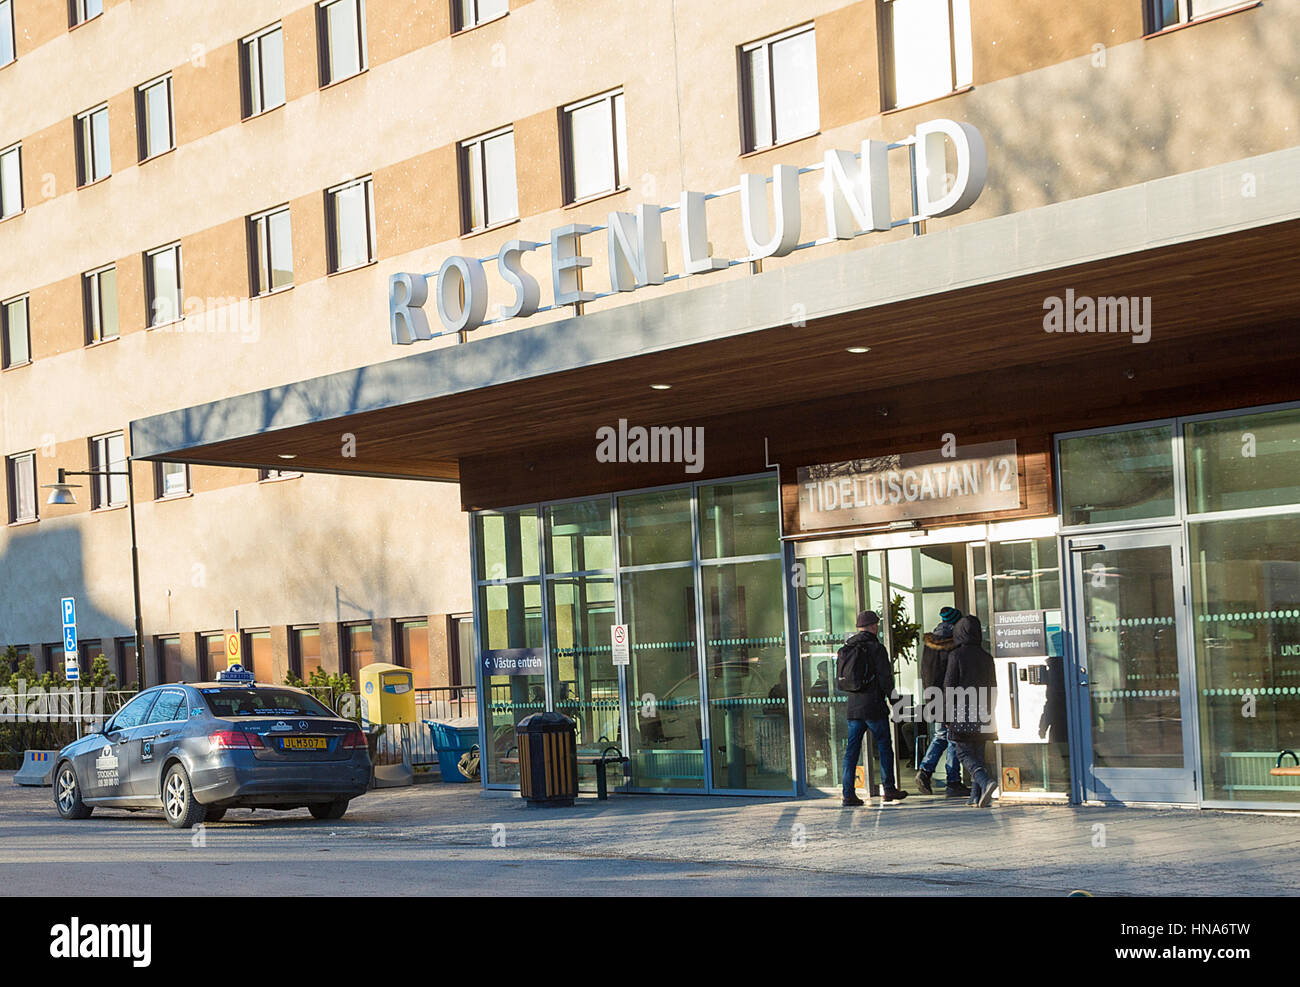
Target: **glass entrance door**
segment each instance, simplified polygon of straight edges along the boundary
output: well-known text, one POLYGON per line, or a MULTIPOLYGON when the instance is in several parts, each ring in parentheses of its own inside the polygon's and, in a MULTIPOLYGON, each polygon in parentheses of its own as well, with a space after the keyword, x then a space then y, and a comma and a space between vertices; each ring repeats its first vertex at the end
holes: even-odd
POLYGON ((1188 803, 1197 801, 1194 762, 1194 698, 1191 687, 1190 641, 1180 529, 1080 537, 1070 540, 1076 629, 1073 668, 1077 684, 1084 795, 1089 800, 1188 803))

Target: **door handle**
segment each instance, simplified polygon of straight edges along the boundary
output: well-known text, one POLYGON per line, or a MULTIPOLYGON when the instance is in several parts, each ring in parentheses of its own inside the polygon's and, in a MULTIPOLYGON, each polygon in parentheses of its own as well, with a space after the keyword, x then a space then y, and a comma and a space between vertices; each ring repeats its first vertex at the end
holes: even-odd
POLYGON ((149 738, 151 739, 162 738, 170 735, 173 732, 169 729, 163 730, 158 733, 155 738, 149 738))

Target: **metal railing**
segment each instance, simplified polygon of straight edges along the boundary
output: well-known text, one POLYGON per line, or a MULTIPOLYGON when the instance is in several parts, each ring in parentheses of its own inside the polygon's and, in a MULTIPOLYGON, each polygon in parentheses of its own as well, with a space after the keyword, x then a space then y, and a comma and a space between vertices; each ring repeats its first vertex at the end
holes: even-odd
POLYGON ((434 764, 438 761, 430 733, 423 721, 471 718, 478 721, 477 689, 473 686, 451 686, 415 689, 417 726, 412 731, 411 741, 412 763, 418 765, 434 764))

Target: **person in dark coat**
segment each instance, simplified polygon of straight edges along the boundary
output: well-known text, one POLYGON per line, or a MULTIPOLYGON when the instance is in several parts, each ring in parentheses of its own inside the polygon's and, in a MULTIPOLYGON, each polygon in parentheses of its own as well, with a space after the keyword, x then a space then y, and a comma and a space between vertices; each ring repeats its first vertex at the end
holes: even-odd
MULTIPOLYGON (((955 624, 963 615, 959 609, 950 606, 940 609, 940 622, 933 631, 923 635, 923 649, 921 661, 922 701, 926 704, 933 688, 942 692, 949 654, 957 646, 953 636, 955 624)), ((941 758, 947 750, 945 797, 969 797, 972 791, 961 783, 961 769, 955 747, 950 746, 946 724, 939 722, 936 732, 922 760, 915 779, 919 788, 926 795, 933 794, 931 780, 941 758)))
POLYGON ((847 639, 846 646, 859 646, 866 654, 867 679, 875 678, 864 692, 847 693, 848 738, 843 765, 842 784, 843 806, 856 806, 865 804, 856 794, 855 776, 860 757, 861 743, 869 730, 877 743, 881 769, 883 798, 885 802, 902 800, 908 793, 895 787, 894 756, 891 735, 890 711, 887 699, 894 693, 893 671, 888 652, 878 639, 879 617, 873 610, 859 613, 856 623, 858 632, 847 639))
POLYGON ((968 615, 959 620, 954 629, 955 648, 950 652, 944 681, 945 715, 949 739, 956 749, 958 758, 972 779, 971 804, 987 808, 997 793, 997 784, 985 768, 983 754, 984 744, 997 735, 993 716, 996 675, 993 657, 982 648, 982 628, 978 618, 968 615))

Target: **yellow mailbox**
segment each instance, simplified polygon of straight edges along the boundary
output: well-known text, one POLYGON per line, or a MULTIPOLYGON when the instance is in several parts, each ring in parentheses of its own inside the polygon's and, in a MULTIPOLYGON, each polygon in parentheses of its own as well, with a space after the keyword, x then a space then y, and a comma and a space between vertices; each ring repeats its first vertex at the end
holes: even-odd
POLYGON ((362 721, 366 723, 381 725, 412 724, 416 722, 416 710, 413 674, 409 669, 390 663, 373 663, 362 667, 359 671, 359 683, 362 721))

